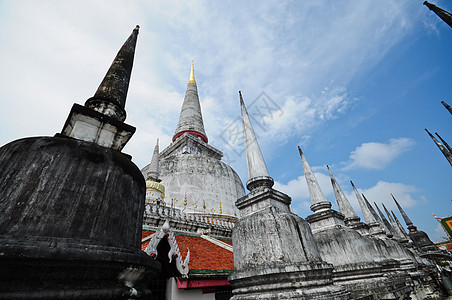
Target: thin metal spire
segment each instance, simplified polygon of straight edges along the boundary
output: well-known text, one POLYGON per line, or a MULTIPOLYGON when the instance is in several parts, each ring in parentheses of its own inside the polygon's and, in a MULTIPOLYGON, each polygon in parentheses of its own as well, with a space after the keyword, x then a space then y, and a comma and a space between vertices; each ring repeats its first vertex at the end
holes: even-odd
POLYGON ((94 96, 90 98, 85 102, 85 106, 93 109, 104 114, 115 118, 123 122, 126 118, 125 104, 133 65, 136 44, 139 31, 139 26, 137 25, 129 37, 118 52, 114 60, 97 90, 94 96))

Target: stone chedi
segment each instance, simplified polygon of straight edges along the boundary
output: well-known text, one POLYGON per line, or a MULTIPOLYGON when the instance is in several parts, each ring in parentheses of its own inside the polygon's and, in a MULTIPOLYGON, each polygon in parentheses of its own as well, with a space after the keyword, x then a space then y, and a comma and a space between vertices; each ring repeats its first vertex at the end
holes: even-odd
POLYGON ((384 224, 373 207, 370 204, 364 195, 359 193, 352 181, 351 183, 367 223, 371 228, 371 236, 380 241, 382 253, 386 253, 387 257, 394 259, 400 264, 396 269, 400 271, 407 271, 410 275, 412 279, 417 278, 421 275, 418 271, 418 262, 411 251, 410 251, 394 239, 392 234, 389 229, 384 224))
POLYGON ((232 236, 234 248, 234 273, 229 277, 233 290, 233 300, 244 299, 250 300, 255 299, 349 299, 349 293, 332 283, 332 266, 321 259, 317 246, 309 226, 305 220, 291 212, 289 205, 291 201, 290 197, 272 188, 274 181, 269 175, 241 95, 240 98, 248 175, 247 187, 251 193, 237 200, 236 204, 240 212, 240 217, 233 230, 232 236))
POLYGON ((165 206, 165 186, 161 183, 161 179, 159 177, 160 172, 159 163, 159 143, 158 139, 157 139, 150 165, 149 166, 147 174, 145 177, 146 179, 146 203, 161 206, 165 206))
POLYGON ((140 241, 145 192, 145 182, 139 170, 131 161, 130 156, 119 152, 135 131, 134 127, 123 123, 126 115, 124 107, 132 68, 138 29, 138 25, 120 50, 94 96, 87 101, 84 107, 75 103, 61 133, 51 137, 35 137, 16 140, 0 148, 0 254, 0 298, 29 299, 125 299, 149 297, 151 292, 145 281, 160 272, 160 266, 140 250, 140 241))
POLYGON ((346 212, 348 223, 354 230, 346 226, 343 215, 331 208, 331 204, 325 197, 300 147, 298 147, 311 200, 311 209, 314 213, 305 219, 310 223, 314 237, 319 249, 322 259, 334 266, 333 275, 334 283, 342 286, 351 292, 352 299, 396 299, 405 294, 410 293, 411 288, 405 284, 406 276, 394 276, 389 274, 384 266, 390 264, 389 255, 375 250, 384 247, 375 240, 359 233, 365 227, 357 226, 359 219, 328 168, 333 186, 337 201, 342 210, 346 212))
MULTIPOLYGON (((225 219, 235 219, 236 211, 234 203, 237 199, 245 195, 243 185, 239 177, 233 169, 221 160, 223 153, 214 147, 209 145, 203 122, 197 87, 194 74, 193 63, 177 127, 173 137, 173 142, 158 155, 159 163, 159 177, 166 190, 165 195, 167 205, 188 213, 192 213, 200 215, 208 215, 215 214, 225 219)), ((152 163, 142 168, 142 173, 146 178, 151 173, 152 163)))
POLYGON ((408 235, 413 242, 416 247, 422 252, 438 251, 436 247, 425 232, 421 231, 418 230, 416 226, 413 225, 413 223, 400 205, 392 194, 391 195, 395 203, 399 210, 407 226, 408 230, 408 235))

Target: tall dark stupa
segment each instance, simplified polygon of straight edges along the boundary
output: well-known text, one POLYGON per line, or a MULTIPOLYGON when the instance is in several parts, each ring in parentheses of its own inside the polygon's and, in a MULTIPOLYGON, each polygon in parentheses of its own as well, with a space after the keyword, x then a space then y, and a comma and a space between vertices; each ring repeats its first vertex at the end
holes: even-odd
POLYGON ((0 148, 0 245, 0 299, 138 299, 150 296, 149 282, 160 270, 160 265, 140 250, 141 231, 145 197, 145 181, 136 165, 121 150, 136 130, 125 122, 125 104, 139 28, 138 25, 118 53, 95 95, 83 105, 74 104, 61 133, 51 137, 35 137, 16 140, 0 148))

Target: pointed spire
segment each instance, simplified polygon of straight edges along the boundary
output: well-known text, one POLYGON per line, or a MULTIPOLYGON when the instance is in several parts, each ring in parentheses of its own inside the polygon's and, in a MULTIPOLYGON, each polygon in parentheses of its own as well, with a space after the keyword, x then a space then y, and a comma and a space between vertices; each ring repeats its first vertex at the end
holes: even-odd
POLYGON ((392 216, 389 211, 384 204, 383 202, 382 204, 383 208, 385 211, 389 219, 390 224, 393 229, 393 233, 395 236, 396 234, 398 238, 403 239, 404 239, 405 236, 404 235, 401 231, 397 224, 392 216))
POLYGON ((329 173, 335 196, 338 206, 339 210, 345 217, 346 221, 349 220, 353 220, 357 222, 361 221, 360 220, 355 211, 346 197, 335 178, 332 173, 328 165, 327 164, 327 168, 329 173))
POLYGON ((400 232, 402 232, 405 237, 409 237, 408 236, 405 230, 395 214, 391 209, 391 213, 394 219, 397 224, 398 228, 399 228, 400 232))
POLYGON ((307 184, 310 196, 311 202, 311 210, 314 212, 321 210, 327 209, 331 208, 331 204, 325 197, 306 159, 299 145, 298 147, 299 153, 301 158, 305 177, 307 184))
POLYGON ((364 201, 370 212, 372 214, 378 224, 379 223, 380 225, 384 225, 382 221, 375 210, 371 205, 369 201, 367 199, 364 194, 361 194, 361 197, 362 195, 364 201))
POLYGON ((450 153, 452 153, 452 149, 447 142, 443 139, 442 138, 436 131, 435 133, 441 141, 446 148, 447 148, 450 153))
POLYGON ((189 79, 188 83, 192 83, 196 84, 194 73, 194 61, 192 61, 191 70, 189 79))
POLYGON ((378 206, 376 202, 374 202, 375 207, 376 207, 381 219, 385 226, 389 231, 392 231, 392 226, 387 219, 378 206))
POLYGON ((446 158, 451 165, 452 165, 452 153, 441 144, 426 128, 425 130, 435 143, 446 158))
POLYGON ((391 233, 390 226, 388 227, 384 222, 378 215, 374 208, 373 207, 367 199, 364 194, 361 194, 363 198, 363 199, 367 206, 369 210, 374 217, 377 222, 377 224, 380 228, 386 235, 386 236, 390 238, 393 237, 393 234, 391 233))
POLYGON ((94 96, 90 98, 86 101, 85 106, 93 109, 104 114, 115 118, 123 122, 126 118, 125 105, 134 58, 136 43, 139 30, 138 24, 129 37, 118 52, 110 68, 107 72, 102 82, 98 88, 94 96))
POLYGON ((185 133, 188 133, 195 136, 199 139, 207 143, 208 141, 205 131, 203 121, 196 83, 194 77, 193 61, 192 63, 191 72, 189 81, 187 85, 187 88, 178 123, 178 125, 172 139, 173 142, 179 137, 185 133))
POLYGON ((407 225, 410 232, 415 231, 417 231, 416 225, 415 227, 412 222, 402 208, 395 198, 393 194, 391 192, 391 195, 402 216, 406 224, 407 225))
POLYGON ((428 3, 430 2, 424 1, 423 5, 424 4, 425 5, 436 14, 446 23, 451 27, 452 27, 452 14, 447 11, 440 8, 433 4, 428 3))
POLYGON ((248 177, 247 187, 250 191, 256 187, 261 185, 261 183, 266 186, 270 184, 270 188, 273 184, 273 179, 269 175, 265 162, 256 138, 255 133, 253 128, 240 91, 239 92, 243 130, 246 157, 248 177), (261 182, 257 186, 253 183, 257 181, 261 182))
POLYGON ((355 193, 355 195, 361 208, 365 222, 369 225, 371 224, 378 223, 377 220, 367 205, 364 201, 360 194, 356 188, 352 181, 350 181, 351 184, 355 193))
POLYGON ((441 102, 452 115, 452 110, 451 106, 450 106, 446 103, 443 101, 441 101, 441 102))
POLYGON ((160 172, 159 165, 159 140, 157 137, 157 139, 153 154, 149 169, 148 176, 149 179, 153 181, 159 182, 159 170, 160 172))

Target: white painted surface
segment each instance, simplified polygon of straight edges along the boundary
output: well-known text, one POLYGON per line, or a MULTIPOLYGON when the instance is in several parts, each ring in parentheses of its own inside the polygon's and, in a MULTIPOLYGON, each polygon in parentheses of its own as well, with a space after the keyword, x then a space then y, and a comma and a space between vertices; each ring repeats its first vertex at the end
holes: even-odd
POLYGON ((203 294, 202 293, 202 289, 192 289, 188 290, 182 289, 177 289, 177 283, 175 279, 176 278, 170 278, 167 282, 167 286, 166 290, 167 292, 166 299, 169 300, 215 300, 215 293, 203 294))

